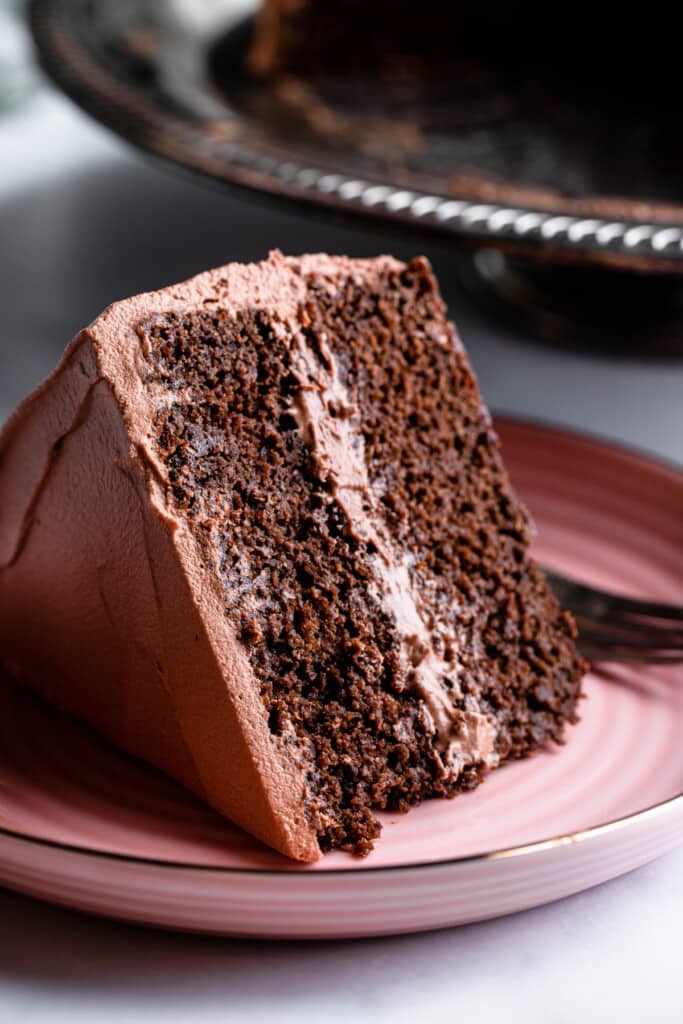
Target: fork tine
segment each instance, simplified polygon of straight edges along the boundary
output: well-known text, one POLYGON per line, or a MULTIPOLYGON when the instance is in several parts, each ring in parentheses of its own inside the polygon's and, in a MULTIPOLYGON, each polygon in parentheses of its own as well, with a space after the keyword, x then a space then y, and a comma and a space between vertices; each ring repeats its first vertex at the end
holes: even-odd
POLYGON ((571 580, 542 565, 543 571, 558 599, 578 616, 597 622, 626 618, 630 621, 634 618, 645 617, 666 620, 683 621, 683 607, 660 602, 635 599, 597 589, 571 580))
POLYGON ((667 630, 659 631, 635 629, 628 631, 583 627, 579 623, 579 641, 598 646, 608 646, 637 649, 643 649, 676 652, 683 656, 683 638, 667 635, 667 630))
POLYGON ((683 647, 683 630, 651 623, 645 619, 635 621, 613 620, 593 620, 575 614, 574 618, 580 633, 584 634, 591 631, 598 633, 613 642, 617 642, 634 637, 640 638, 653 646, 683 647))
POLYGON ((620 613, 625 616, 632 617, 645 617, 666 620, 683 621, 683 608, 659 602, 632 599, 619 595, 609 595, 609 613, 620 613))
POLYGON ((583 642, 579 639, 578 645, 581 654, 590 662, 636 662, 660 664, 675 664, 683 662, 683 653, 662 654, 644 651, 625 650, 621 647, 593 645, 583 642))

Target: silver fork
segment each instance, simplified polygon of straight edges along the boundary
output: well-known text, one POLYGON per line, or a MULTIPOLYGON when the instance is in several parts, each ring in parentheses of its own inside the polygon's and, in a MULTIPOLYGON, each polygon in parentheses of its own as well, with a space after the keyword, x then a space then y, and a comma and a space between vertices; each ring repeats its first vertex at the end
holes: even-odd
POLYGON ((561 604, 573 614, 579 631, 578 644, 580 652, 588 661, 625 661, 671 663, 683 661, 683 607, 646 600, 639 600, 600 590, 570 579, 542 565, 542 570, 561 604))

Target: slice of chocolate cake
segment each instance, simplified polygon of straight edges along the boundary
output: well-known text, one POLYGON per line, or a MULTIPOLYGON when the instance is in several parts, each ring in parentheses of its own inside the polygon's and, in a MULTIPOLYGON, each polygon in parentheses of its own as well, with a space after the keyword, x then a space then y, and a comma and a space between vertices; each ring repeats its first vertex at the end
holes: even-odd
POLYGON ((124 748, 164 769, 244 828, 290 857, 311 861, 333 846, 365 854, 378 834, 377 808, 405 809, 428 797, 453 795, 477 785, 487 770, 561 736, 565 721, 573 721, 582 667, 573 643, 573 630, 528 554, 529 520, 510 489, 488 414, 426 261, 352 260, 321 255, 287 259, 276 252, 262 265, 223 267, 176 286, 114 304, 73 340, 55 373, 19 407, 0 437, 0 660, 10 675, 92 724, 124 748))

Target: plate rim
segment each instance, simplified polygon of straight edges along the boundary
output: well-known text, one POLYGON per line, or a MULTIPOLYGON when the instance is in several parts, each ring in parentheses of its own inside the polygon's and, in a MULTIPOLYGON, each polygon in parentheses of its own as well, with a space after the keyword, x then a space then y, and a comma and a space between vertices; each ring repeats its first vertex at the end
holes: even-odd
MULTIPOLYGON (((354 877, 383 872, 412 872, 528 856, 545 850, 575 845, 608 833, 631 827, 646 819, 683 809, 683 790, 677 794, 632 812, 587 828, 516 845, 433 861, 423 860, 397 864, 312 870, 305 864, 294 863, 278 868, 231 867, 213 864, 203 864, 114 852, 46 838, 0 826, 0 839, 10 839, 34 847, 45 848, 82 857, 93 857, 106 861, 190 872, 209 872, 213 874, 286 877, 291 876, 319 879, 336 876, 354 877)), ((539 419, 492 412, 494 430, 502 423, 514 427, 527 427, 562 437, 566 440, 588 443, 606 450, 612 457, 625 455, 645 464, 647 468, 665 472, 672 479, 683 485, 683 467, 670 460, 627 443, 616 442, 587 431, 577 430, 539 419)))
POLYGON ((236 875, 309 878, 323 880, 329 877, 342 876, 354 878, 376 873, 415 872, 526 856, 551 849, 576 845, 609 833, 633 826, 641 820, 676 811, 679 805, 683 811, 683 792, 630 814, 585 829, 524 844, 446 859, 364 867, 334 868, 315 871, 304 863, 294 863, 281 869, 236 867, 165 860, 86 847, 30 835, 0 826, 0 839, 8 838, 32 847, 45 848, 81 857, 93 857, 100 860, 186 872, 236 875))
MULTIPOLYGON (((583 212, 570 209, 560 193, 545 206, 541 201, 490 199, 471 193, 448 195, 367 175, 360 178, 326 165, 324 160, 307 161, 287 153, 276 143, 260 149, 239 140, 223 140, 203 132, 201 119, 170 114, 161 133, 155 103, 132 119, 123 102, 94 87, 81 67, 93 58, 65 29, 64 0, 29 0, 29 21, 41 66, 54 83, 84 111, 133 146, 163 162, 219 186, 240 189, 274 203, 284 200, 331 212, 342 210, 378 224, 395 224, 441 237, 459 238, 531 257, 547 256, 556 261, 581 260, 633 270, 679 274, 683 272, 683 201, 668 207, 643 199, 640 205, 645 207, 641 217, 619 212, 618 204, 627 200, 615 195, 613 211, 601 210, 599 197, 586 198, 583 212), (76 71, 69 57, 77 56, 81 69, 76 71), (162 145, 161 134, 168 136, 162 145)), ((96 79, 107 73, 115 85, 124 81, 108 69, 96 65, 96 79)), ((149 102, 150 92, 138 87, 137 96, 149 102)))

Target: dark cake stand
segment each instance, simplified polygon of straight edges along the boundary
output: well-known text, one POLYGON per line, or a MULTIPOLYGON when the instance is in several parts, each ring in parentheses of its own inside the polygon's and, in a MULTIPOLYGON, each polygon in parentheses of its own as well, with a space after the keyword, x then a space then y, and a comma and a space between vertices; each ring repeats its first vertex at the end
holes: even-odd
POLYGON ((463 255, 459 262, 460 280, 475 300, 503 321, 537 338, 570 348, 582 348, 647 357, 680 357, 683 353, 683 277, 677 274, 654 272, 648 273, 588 265, 565 265, 511 257, 498 250, 484 248, 463 255))
POLYGON ((677 124, 677 64, 662 37, 652 49, 640 23, 634 40, 615 39, 613 25, 571 28, 548 43, 522 24, 513 41, 483 35, 450 60, 448 74, 400 78, 358 72, 265 82, 252 79, 243 67, 252 29, 243 1, 203 4, 188 0, 33 0, 30 17, 42 64, 55 81, 89 113, 144 150, 216 182, 379 223, 392 222, 403 230, 456 239, 462 280, 479 301, 524 330, 557 343, 581 344, 648 355, 680 355, 683 350, 683 155, 677 124))

